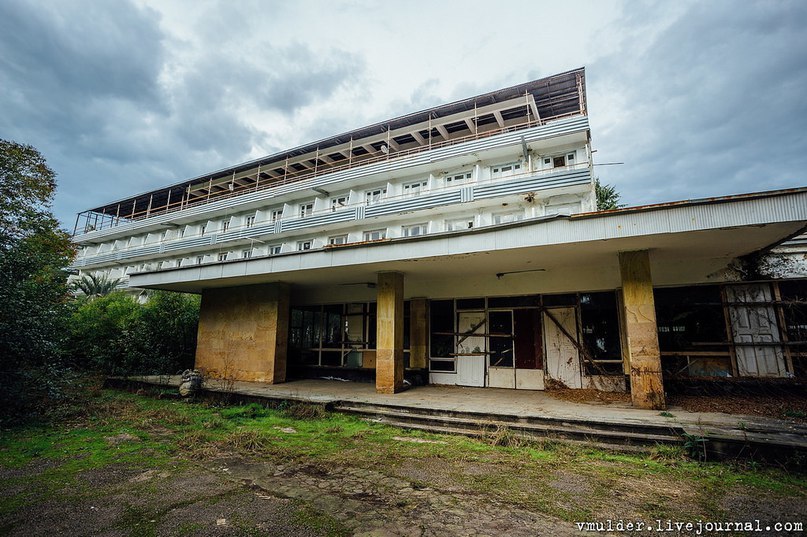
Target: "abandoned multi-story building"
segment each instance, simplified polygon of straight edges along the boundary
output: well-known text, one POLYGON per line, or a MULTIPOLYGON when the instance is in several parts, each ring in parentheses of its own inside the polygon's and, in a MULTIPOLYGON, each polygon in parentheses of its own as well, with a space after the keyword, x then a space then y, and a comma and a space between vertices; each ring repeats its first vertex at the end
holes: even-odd
POLYGON ((597 211, 583 68, 378 123, 82 212, 76 222, 77 270, 124 278, 128 286, 202 293, 196 366, 208 375, 271 383, 306 377, 374 378, 378 392, 396 393, 408 382, 539 390, 554 386, 631 391, 636 406, 663 408, 665 375, 790 377, 804 375, 807 317, 800 306, 807 288, 799 279, 778 280, 742 270, 775 246, 803 260, 798 240, 780 246, 803 231, 807 217, 807 188, 597 211))

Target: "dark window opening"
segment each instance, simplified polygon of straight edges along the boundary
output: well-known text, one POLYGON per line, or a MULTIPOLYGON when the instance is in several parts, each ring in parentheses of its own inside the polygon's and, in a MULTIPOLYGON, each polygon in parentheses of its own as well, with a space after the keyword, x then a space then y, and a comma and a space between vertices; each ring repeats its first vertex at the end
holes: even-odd
POLYGON ((782 281, 778 283, 782 315, 784 322, 788 345, 787 350, 790 354, 793 366, 793 372, 796 377, 802 378, 807 377, 807 281, 800 280, 796 281, 782 281))
POLYGON ((616 296, 615 292, 581 293, 579 298, 582 334, 582 342, 586 350, 589 360, 584 360, 587 374, 591 375, 604 374, 622 374, 623 370, 616 296))
POLYGON ((664 373, 671 376, 728 376, 731 372, 731 359, 721 292, 719 286, 698 286, 686 288, 667 288, 654 290, 659 342, 664 373))
POLYGON ((431 332, 430 353, 432 358, 451 358, 454 353, 454 305, 452 300, 440 300, 436 301, 431 301, 429 306, 430 314, 430 326, 431 332))

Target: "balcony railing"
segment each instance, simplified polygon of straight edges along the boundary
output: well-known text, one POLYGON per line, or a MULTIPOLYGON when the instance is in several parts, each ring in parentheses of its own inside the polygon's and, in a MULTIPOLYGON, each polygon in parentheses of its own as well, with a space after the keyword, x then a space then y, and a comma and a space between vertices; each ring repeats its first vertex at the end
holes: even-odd
MULTIPOLYGON (((401 150, 388 149, 388 152, 368 156, 350 157, 346 163, 320 166, 307 170, 293 171, 288 169, 283 177, 275 177, 261 181, 260 176, 261 172, 259 166, 247 175, 257 174, 253 184, 240 185, 233 183, 228 183, 232 187, 216 192, 209 191, 194 198, 190 193, 185 195, 179 200, 156 208, 149 206, 142 210, 134 210, 127 215, 88 212, 80 214, 85 216, 84 233, 114 227, 120 224, 142 220, 199 206, 229 198, 312 179, 321 176, 385 161, 404 159, 424 152, 522 130, 547 124, 547 121, 531 120, 521 123, 436 142, 430 141, 422 146, 401 150)), ((552 117, 550 122, 581 115, 580 111, 552 117)), ((78 218, 74 234, 78 228, 78 218)))

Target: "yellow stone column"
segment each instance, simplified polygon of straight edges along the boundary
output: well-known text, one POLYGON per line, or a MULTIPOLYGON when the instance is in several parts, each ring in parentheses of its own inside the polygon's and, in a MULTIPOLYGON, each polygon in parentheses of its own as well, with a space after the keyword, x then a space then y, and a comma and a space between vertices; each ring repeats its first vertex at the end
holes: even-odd
POLYGON ((403 274, 396 272, 378 273, 377 294, 377 340, 376 363, 376 389, 378 393, 394 394, 403 390, 403 339, 404 315, 403 292, 403 274))
POLYGON ((630 369, 632 403, 635 407, 659 410, 666 408, 661 365, 649 255, 647 250, 619 253, 620 270, 622 283, 623 327, 630 369))
POLYGON ((428 367, 428 304, 427 298, 414 298, 410 300, 410 354, 409 367, 415 369, 424 369, 428 367))
POLYGON ((287 284, 275 283, 224 288, 206 289, 202 293, 195 367, 203 371, 206 376, 221 379, 276 383, 285 382, 289 326, 290 290, 287 284))

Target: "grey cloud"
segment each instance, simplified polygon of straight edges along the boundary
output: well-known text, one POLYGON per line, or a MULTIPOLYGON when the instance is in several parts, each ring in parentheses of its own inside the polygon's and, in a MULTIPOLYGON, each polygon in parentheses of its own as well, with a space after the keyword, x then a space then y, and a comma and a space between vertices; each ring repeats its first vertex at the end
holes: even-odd
MULTIPOLYGON (((744 5, 712 2, 694 4, 641 55, 631 51, 644 49, 638 43, 627 41, 621 53, 593 64, 589 70, 589 90, 601 87, 621 91, 625 104, 623 123, 598 126, 597 109, 592 110, 593 131, 600 160, 625 160, 625 166, 598 169, 603 180, 617 185, 628 202, 641 203, 795 186, 804 180, 807 140, 803 125, 807 112, 803 93, 807 83, 807 35, 802 31, 807 20, 807 3, 761 3, 744 5)), ((594 107, 599 89, 594 89, 594 107)))

